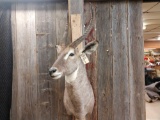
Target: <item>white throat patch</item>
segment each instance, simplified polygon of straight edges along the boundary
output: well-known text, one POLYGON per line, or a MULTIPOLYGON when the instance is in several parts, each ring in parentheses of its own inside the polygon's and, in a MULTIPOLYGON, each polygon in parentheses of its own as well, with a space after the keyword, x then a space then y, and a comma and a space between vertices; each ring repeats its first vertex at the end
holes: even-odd
POLYGON ((65 81, 69 83, 70 83, 76 80, 78 71, 79 70, 79 66, 73 73, 67 76, 65 76, 65 81))

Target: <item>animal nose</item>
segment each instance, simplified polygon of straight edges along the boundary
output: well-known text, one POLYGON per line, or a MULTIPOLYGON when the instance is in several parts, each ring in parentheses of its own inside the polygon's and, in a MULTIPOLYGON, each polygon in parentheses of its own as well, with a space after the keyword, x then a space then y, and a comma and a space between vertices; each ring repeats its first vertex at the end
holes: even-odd
POLYGON ((53 72, 54 74, 57 70, 57 68, 53 67, 49 69, 49 73, 51 76, 53 72))

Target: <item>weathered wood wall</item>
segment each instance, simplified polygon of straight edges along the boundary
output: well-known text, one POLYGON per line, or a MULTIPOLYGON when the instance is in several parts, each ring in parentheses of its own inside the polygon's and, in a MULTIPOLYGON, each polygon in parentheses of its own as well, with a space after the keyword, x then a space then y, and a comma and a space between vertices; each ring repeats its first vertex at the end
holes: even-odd
POLYGON ((144 86, 143 67, 143 47, 142 24, 141 1, 128 1, 118 2, 115 0, 113 2, 105 4, 98 4, 97 11, 97 34, 97 38, 100 42, 98 53, 98 113, 98 120, 105 120, 106 118, 110 120, 145 120, 145 112, 143 90, 144 86))
MULTIPOLYGON (((119 2, 115 0, 111 2, 97 3, 92 4, 96 7, 96 16, 95 25, 86 40, 88 42, 95 39, 99 40, 99 47, 97 53, 94 53, 90 58, 90 63, 86 66, 89 78, 93 87, 96 98, 94 111, 91 120, 145 120, 145 111, 143 93, 144 80, 143 67, 143 48, 142 25, 142 18, 141 7, 142 1, 123 0, 123 2, 119 2)), ((56 80, 51 80, 48 74, 48 70, 58 56, 54 47, 56 44, 63 43, 67 44, 72 41, 62 41, 62 37, 67 19, 67 3, 45 3, 18 3, 12 4, 12 27, 14 48, 14 72, 12 106, 12 120, 74 120, 69 116, 67 116, 63 105, 64 79, 56 80)), ((85 26, 87 26, 90 18, 90 14, 89 3, 85 3, 84 8, 84 20, 85 26)))
MULTIPOLYGON (((31 4, 17 4, 13 5, 13 12, 12 16, 14 43, 14 80, 13 84, 14 88, 13 90, 12 111, 12 120, 51 120, 64 119, 69 120, 69 117, 65 115, 65 110, 63 104, 64 78, 58 81, 53 81, 48 75, 48 70, 55 60, 57 56, 55 45, 64 42, 61 41, 64 30, 67 20, 67 3, 58 3, 54 4, 50 3, 46 4, 47 3, 39 4, 31 4)), ((64 41, 66 44, 70 41, 64 41)))

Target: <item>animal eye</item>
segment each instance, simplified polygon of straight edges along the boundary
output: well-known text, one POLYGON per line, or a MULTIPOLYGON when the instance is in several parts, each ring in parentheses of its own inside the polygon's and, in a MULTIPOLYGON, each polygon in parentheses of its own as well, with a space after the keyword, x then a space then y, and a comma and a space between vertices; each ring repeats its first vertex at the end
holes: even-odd
POLYGON ((69 57, 70 56, 74 56, 74 53, 70 53, 69 57))

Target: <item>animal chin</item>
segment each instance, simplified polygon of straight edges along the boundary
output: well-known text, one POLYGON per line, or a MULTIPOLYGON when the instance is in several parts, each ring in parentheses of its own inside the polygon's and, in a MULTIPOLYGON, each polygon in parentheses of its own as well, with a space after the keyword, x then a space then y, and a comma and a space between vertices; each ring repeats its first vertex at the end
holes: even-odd
POLYGON ((58 79, 62 77, 62 73, 60 73, 58 74, 50 76, 53 78, 51 79, 58 79))

